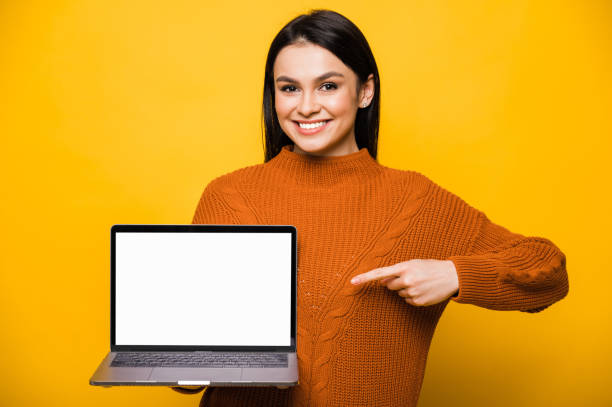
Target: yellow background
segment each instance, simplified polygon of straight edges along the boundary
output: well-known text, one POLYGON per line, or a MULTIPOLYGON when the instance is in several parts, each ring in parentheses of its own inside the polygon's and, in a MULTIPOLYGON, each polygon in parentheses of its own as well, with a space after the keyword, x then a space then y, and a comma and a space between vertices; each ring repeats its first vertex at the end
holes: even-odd
POLYGON ((370 42, 381 73, 382 106, 379 161, 386 166, 419 171, 484 212, 495 222, 524 235, 549 237, 567 255, 570 295, 539 314, 492 311, 470 305, 449 304, 432 343, 419 406, 610 406, 611 327, 610 192, 612 32, 612 4, 608 1, 363 1, 292 2, 120 1, 3 1, 0 5, 0 79, 1 267, 0 404, 4 406, 168 406, 196 406, 200 396, 181 395, 166 388, 97 388, 87 382, 109 347, 109 229, 113 223, 189 223, 202 190, 211 179, 232 170, 263 161, 260 116, 264 63, 270 42, 281 27, 297 14, 320 7, 336 10, 357 24, 370 42))

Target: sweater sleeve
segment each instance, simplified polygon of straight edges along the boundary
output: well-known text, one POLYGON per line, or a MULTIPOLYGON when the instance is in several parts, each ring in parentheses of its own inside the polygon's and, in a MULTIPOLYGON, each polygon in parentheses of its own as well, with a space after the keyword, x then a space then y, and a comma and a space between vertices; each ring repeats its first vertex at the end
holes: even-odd
POLYGON ((491 222, 484 213, 479 211, 476 234, 466 255, 457 255, 447 258, 455 264, 459 281, 459 291, 451 299, 459 303, 467 303, 493 310, 517 310, 525 312, 539 312, 565 297, 568 293, 569 287, 565 255, 550 240, 539 237, 528 237, 512 232, 501 226, 491 222))

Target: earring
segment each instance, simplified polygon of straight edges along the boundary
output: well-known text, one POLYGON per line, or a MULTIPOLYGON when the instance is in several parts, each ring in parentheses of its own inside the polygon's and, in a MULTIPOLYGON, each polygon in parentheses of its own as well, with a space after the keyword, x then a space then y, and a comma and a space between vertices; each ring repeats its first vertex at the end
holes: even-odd
POLYGON ((364 109, 367 105, 367 102, 363 102, 362 106, 364 109))

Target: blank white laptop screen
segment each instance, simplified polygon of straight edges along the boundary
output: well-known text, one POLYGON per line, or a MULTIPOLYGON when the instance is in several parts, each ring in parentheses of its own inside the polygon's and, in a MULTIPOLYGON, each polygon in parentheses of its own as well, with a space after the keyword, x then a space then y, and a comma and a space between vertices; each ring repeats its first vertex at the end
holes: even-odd
POLYGON ((116 345, 131 345, 290 346, 291 320, 291 233, 190 233, 162 232, 150 233, 116 232, 116 309, 116 345))

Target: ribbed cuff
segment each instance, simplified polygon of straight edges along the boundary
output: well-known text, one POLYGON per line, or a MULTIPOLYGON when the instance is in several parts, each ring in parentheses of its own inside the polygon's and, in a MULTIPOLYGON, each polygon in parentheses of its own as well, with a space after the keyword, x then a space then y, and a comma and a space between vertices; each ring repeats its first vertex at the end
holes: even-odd
POLYGON ((499 283, 497 277, 499 271, 500 263, 478 256, 452 256, 446 259, 454 262, 457 273, 459 284, 459 289, 457 295, 449 298, 458 303, 467 303, 490 308, 496 308, 496 305, 512 302, 512 298, 517 294, 506 288, 502 287, 499 283))

